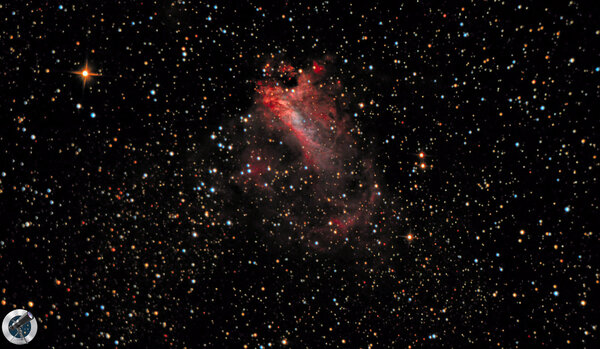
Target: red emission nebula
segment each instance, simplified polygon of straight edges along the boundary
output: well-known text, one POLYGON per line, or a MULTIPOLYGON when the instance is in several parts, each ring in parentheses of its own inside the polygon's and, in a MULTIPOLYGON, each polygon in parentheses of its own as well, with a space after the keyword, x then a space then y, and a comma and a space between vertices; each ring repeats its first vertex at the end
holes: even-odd
POLYGON ((242 159, 242 167, 235 179, 250 197, 262 216, 262 224, 273 236, 284 240, 299 241, 317 249, 329 249, 344 244, 364 241, 379 194, 371 161, 354 138, 359 132, 348 115, 343 109, 345 104, 341 100, 341 83, 330 77, 324 64, 315 61, 309 70, 296 70, 288 65, 273 66, 269 64, 264 68, 265 79, 257 83, 255 106, 245 122, 246 139, 242 159))

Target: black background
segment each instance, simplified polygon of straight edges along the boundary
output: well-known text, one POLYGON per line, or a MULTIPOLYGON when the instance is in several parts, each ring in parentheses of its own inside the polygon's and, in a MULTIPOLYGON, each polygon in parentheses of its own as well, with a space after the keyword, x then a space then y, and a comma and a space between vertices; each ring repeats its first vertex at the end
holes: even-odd
POLYGON ((390 5, 367 2, 283 2, 270 3, 134 2, 43 3, 19 2, 0 6, 0 133, 1 297, 4 314, 15 308, 29 309, 40 321, 33 347, 237 347, 282 346, 285 339, 290 347, 492 347, 592 347, 598 336, 598 117, 599 37, 597 6, 585 1, 552 5, 545 2, 413 2, 390 5), (361 131, 356 141, 375 164, 381 196, 368 231, 369 243, 357 240, 327 251, 316 251, 297 241, 283 243, 253 217, 268 217, 261 206, 250 200, 230 181, 246 137, 237 121, 252 109, 256 85, 267 62, 282 61, 305 70, 326 57, 332 58, 327 72, 342 83, 347 112, 361 131), (87 64, 93 75, 84 82, 78 74, 87 64), (218 147, 217 142, 235 145, 233 152, 218 147), (426 169, 420 169, 419 152, 424 152, 426 169))

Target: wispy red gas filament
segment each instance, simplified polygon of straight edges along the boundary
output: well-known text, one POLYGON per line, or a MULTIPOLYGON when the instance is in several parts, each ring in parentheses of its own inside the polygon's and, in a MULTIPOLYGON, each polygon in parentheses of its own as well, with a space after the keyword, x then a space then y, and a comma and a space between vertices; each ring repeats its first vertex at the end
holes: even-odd
POLYGON ((247 139, 249 148, 246 152, 245 167, 239 177, 246 189, 263 196, 254 201, 270 204, 261 207, 262 211, 273 213, 265 222, 281 221, 281 226, 315 248, 329 248, 336 243, 348 241, 350 234, 366 232, 377 201, 377 191, 371 161, 357 146, 357 141, 350 130, 352 122, 349 116, 338 104, 340 82, 336 79, 327 79, 326 64, 314 61, 310 70, 296 70, 289 65, 266 65, 264 71, 267 78, 257 84, 256 104, 252 127, 256 132, 247 139), (265 162, 268 167, 265 172, 265 162))

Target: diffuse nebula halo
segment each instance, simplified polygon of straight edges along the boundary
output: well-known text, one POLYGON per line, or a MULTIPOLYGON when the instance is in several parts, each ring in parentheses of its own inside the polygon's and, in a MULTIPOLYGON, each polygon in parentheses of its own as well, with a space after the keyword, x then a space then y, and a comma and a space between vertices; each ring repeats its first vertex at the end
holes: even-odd
POLYGON ((371 161, 365 152, 361 150, 354 136, 355 130, 348 114, 343 111, 339 100, 341 84, 329 77, 324 64, 316 62, 308 70, 297 70, 284 64, 275 67, 269 64, 265 67, 267 77, 257 84, 255 102, 251 115, 247 121, 245 149, 242 155, 243 164, 235 179, 238 184, 259 208, 262 225, 276 237, 285 240, 299 241, 317 249, 330 249, 336 246, 363 240, 376 204, 379 191, 371 161))

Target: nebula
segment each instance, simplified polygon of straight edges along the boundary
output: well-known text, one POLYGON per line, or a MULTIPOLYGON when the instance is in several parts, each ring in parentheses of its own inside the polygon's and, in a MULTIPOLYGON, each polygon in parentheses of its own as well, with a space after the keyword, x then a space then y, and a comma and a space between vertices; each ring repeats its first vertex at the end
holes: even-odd
POLYGON ((257 83, 255 104, 247 121, 245 147, 242 157, 243 165, 236 178, 237 182, 259 207, 265 226, 275 236, 284 240, 301 241, 316 249, 330 249, 341 244, 363 239, 378 200, 379 187, 376 183, 372 162, 355 137, 357 130, 340 102, 341 83, 331 78, 324 63, 314 62, 308 70, 296 70, 289 65, 266 65, 266 77, 257 83))

